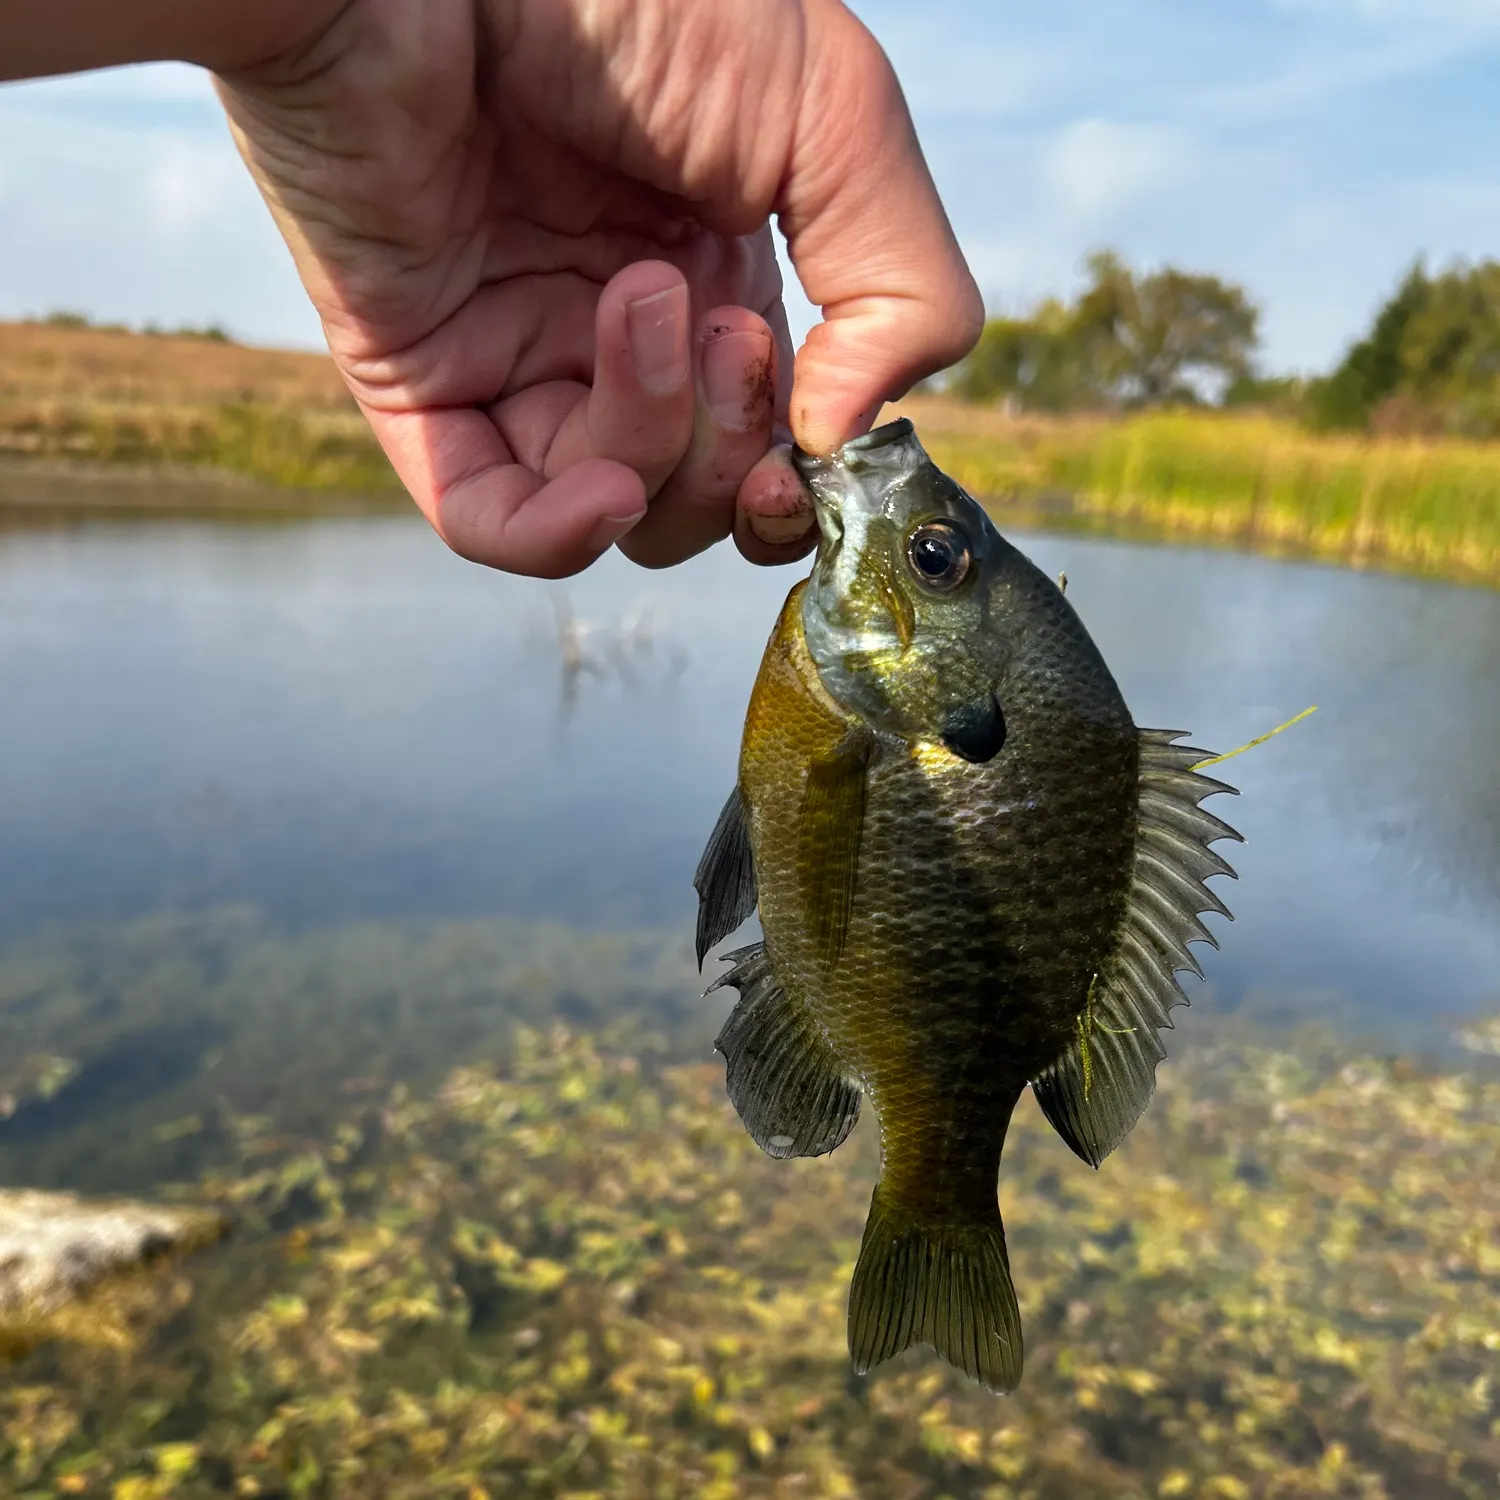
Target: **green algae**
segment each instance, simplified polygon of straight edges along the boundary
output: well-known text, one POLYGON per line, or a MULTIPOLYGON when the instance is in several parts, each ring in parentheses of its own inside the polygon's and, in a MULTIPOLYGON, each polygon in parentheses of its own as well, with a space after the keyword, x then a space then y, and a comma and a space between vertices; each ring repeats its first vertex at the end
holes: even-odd
POLYGON ((56 1343, 15 1367, 0 1395, 0 1484, 19 1494, 155 1496, 979 1496, 1000 1500, 1088 1497, 1475 1497, 1495 1494, 1500 1454, 1500 1077, 1347 1055, 1329 1036, 1269 1047, 1226 1020, 1214 1048, 1191 1050, 1162 1069, 1160 1095, 1129 1142, 1096 1174, 1071 1158, 1031 1108, 1019 1112, 1000 1189, 1031 1348, 1019 1395, 991 1398, 919 1350, 861 1380, 848 1373, 843 1307, 875 1162, 868 1128, 833 1158, 783 1164, 761 1156, 731 1115, 717 1065, 642 1066, 628 1033, 516 1032, 509 1063, 458 1068, 432 1092, 398 1087, 348 1114, 316 1143, 286 1140, 268 1120, 242 1122, 235 1157, 180 1191, 237 1219, 235 1238, 184 1269, 192 1295, 168 1308, 129 1360, 56 1343))

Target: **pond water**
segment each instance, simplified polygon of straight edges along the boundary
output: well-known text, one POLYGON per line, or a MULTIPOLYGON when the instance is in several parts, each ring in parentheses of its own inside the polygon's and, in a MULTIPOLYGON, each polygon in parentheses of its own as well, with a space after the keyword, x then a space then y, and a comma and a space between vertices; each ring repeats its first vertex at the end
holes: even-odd
MULTIPOLYGON (((719 1078, 674 1074, 653 1094, 654 1059, 705 1059, 731 996, 704 998, 691 953, 693 868, 732 779, 742 716, 767 631, 798 570, 756 571, 725 548, 660 575, 612 558, 565 586, 504 577, 454 559, 417 520, 384 515, 283 523, 95 521, 0 530, 0 1182, 153 1192, 187 1179, 247 1217, 226 1258, 204 1257, 193 1317, 168 1318, 143 1352, 112 1364, 58 1346, 0 1399, 0 1483, 47 1495, 134 1473, 150 1493, 265 1494, 427 1494, 372 1478, 374 1444, 427 1422, 455 1434, 444 1494, 552 1492, 575 1467, 578 1493, 708 1493, 698 1453, 713 1445, 720 1492, 1014 1495, 1011 1477, 1039 1475, 1029 1495, 1493 1494, 1500 1330, 1485 1331, 1497 1141, 1483 1083, 1429 1082, 1415 1062, 1485 1064, 1454 1046, 1466 1018, 1500 1009, 1500 593, 1207 551, 1015 531, 1016 542, 1068 586, 1143 725, 1184 729, 1209 750, 1231 750, 1315 703, 1316 715, 1224 768, 1243 795, 1211 804, 1245 833, 1222 942, 1169 1043, 1164 1095, 1104 1173, 1088 1173, 1028 1114, 1008 1147, 1003 1191, 1031 1353, 1021 1395, 1000 1408, 920 1354, 896 1363, 875 1407, 845 1373, 841 1305, 869 1186, 870 1131, 827 1164, 765 1162, 727 1118, 719 1078), (388 1178, 367 1174, 374 1102, 505 1050, 516 1021, 622 1024, 647 1069, 610 1073, 563 1041, 499 1100, 468 1084, 395 1132, 388 1178)), ((381 1451, 397 1475, 429 1475, 434 1448, 381 1451)))
MULTIPOLYGON (((754 570, 724 547, 664 574, 639 571, 615 555, 566 585, 504 577, 453 558, 416 519, 385 516, 277 524, 98 522, 0 533, 0 1002, 9 1053, 62 1057, 94 1071, 0 1130, 0 1162, 44 1178, 97 1159, 87 1143, 118 1103, 152 1100, 146 1119, 183 1105, 182 1084, 206 1052, 245 1059, 217 1081, 253 1073, 263 1095, 266 1049, 316 1036, 302 1091, 315 1099, 317 1074, 437 1070, 488 1033, 483 993, 450 1011, 435 997, 453 977, 440 945, 405 980, 427 994, 403 1031, 391 1015, 395 971, 444 935, 488 942, 549 974, 564 1010, 592 985, 579 943, 592 934, 648 945, 652 978, 629 981, 631 1009, 655 1010, 676 1049, 703 1056, 724 996, 702 1004, 685 949, 695 910, 690 875, 733 775, 741 718, 767 631, 798 570, 754 570), (225 995, 251 950, 300 954, 301 985, 225 995), (77 1151, 39 1152, 37 1138, 76 1137, 77 1151)), ((1500 593, 1218 552, 1021 532, 1015 539, 1044 569, 1068 571, 1071 598, 1105 651, 1139 723, 1189 730, 1198 745, 1230 750, 1315 703, 1318 714, 1225 768, 1243 796, 1220 809, 1246 836, 1204 999, 1280 1021, 1323 1019, 1401 1051, 1443 1051, 1459 1017, 1497 1002, 1500 973, 1500 593)), ((591 996, 586 1014, 608 1017, 608 996, 591 996)))
MULTIPOLYGON (((724 547, 669 573, 642 572, 615 556, 567 585, 504 577, 454 559, 415 521, 385 517, 285 525, 97 524, 0 536, 0 942, 45 929, 248 903, 288 930, 373 918, 543 917, 589 930, 688 929, 693 915, 692 869, 733 775, 741 718, 767 631, 798 570, 753 570, 724 547), (558 619, 571 617, 583 665, 570 685, 562 668, 558 619)), ((1199 745, 1228 750, 1316 703, 1318 715, 1223 770, 1244 795, 1216 805, 1249 839, 1234 855, 1242 880, 1225 891, 1238 919, 1210 961, 1212 985, 1227 999, 1271 991, 1416 1044, 1442 1044, 1446 1019, 1500 994, 1500 593, 1212 552, 1020 533, 1014 538, 1046 570, 1067 569, 1071 598, 1105 651, 1139 723, 1187 729, 1199 745)))

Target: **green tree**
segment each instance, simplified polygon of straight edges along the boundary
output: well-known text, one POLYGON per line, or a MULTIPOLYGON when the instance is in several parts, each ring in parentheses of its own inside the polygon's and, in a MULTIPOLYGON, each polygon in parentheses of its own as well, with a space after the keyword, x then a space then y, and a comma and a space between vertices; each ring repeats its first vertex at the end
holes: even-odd
POLYGON ((1075 332, 1100 383, 1116 404, 1135 407, 1197 402, 1250 375, 1257 340, 1259 312, 1240 288, 1211 275, 1182 271, 1170 266, 1139 277, 1112 252, 1100 250, 1086 263, 1091 279, 1075 310, 1075 332))
POLYGON ((1368 335, 1354 344, 1334 371, 1311 391, 1310 416, 1316 425, 1335 428, 1443 432, 1477 438, 1500 438, 1500 262, 1486 261, 1475 264, 1460 262, 1433 276, 1418 261, 1378 312, 1368 335))
POLYGON ((1500 435, 1500 263, 1489 261, 1472 266, 1458 265, 1431 281, 1427 298, 1408 320, 1402 345, 1402 386, 1413 399, 1436 416, 1446 430, 1461 435, 1486 438, 1500 435))
POLYGON ((1088 260, 1089 283, 1075 304, 1044 300, 1026 317, 991 319, 972 355, 956 369, 949 388, 973 401, 1010 400, 1024 410, 1054 412, 1197 402, 1252 376, 1251 357, 1257 338, 1258 312, 1241 289, 1212 276, 1166 268, 1140 277, 1111 252, 1100 252, 1088 260))
POLYGON ((1085 354, 1076 337, 1073 310, 1052 298, 1039 304, 1028 318, 995 318, 987 322, 975 351, 957 368, 950 388, 963 399, 978 401, 1012 400, 1021 410, 1060 412, 1099 404, 1085 354))
POLYGON ((1369 335, 1352 346, 1341 363, 1323 380, 1314 382, 1309 393, 1309 415, 1314 425, 1331 428, 1362 428, 1368 425, 1375 408, 1402 389, 1404 372, 1403 348, 1411 321, 1425 308, 1432 293, 1432 285, 1420 260, 1409 269, 1394 295, 1379 309, 1369 335))
POLYGON ((1308 382, 1299 375, 1263 375, 1252 373, 1236 378, 1224 388, 1220 404, 1227 409, 1253 409, 1289 418, 1301 418, 1306 408, 1308 382))

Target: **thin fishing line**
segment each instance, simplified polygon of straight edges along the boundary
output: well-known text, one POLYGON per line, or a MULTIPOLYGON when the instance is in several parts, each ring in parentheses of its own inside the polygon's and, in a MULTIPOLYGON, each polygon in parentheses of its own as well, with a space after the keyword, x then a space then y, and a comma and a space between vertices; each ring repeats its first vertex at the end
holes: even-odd
POLYGON ((1194 771, 1199 771, 1222 763, 1259 746, 1305 719, 1317 711, 1317 705, 1312 705, 1291 719, 1233 751, 1199 761, 1190 768, 1194 771))

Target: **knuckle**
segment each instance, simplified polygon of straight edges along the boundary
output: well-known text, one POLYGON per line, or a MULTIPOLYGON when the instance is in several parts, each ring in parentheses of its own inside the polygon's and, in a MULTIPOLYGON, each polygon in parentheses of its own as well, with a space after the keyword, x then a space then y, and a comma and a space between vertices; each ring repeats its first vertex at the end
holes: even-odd
POLYGON ((962 273, 962 283, 955 296, 951 322, 954 333, 946 353, 951 363, 968 355, 980 338, 985 324, 986 312, 982 296, 971 274, 965 268, 962 273))

